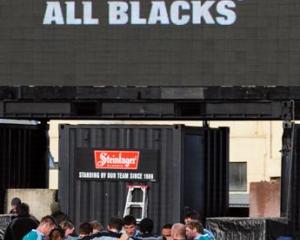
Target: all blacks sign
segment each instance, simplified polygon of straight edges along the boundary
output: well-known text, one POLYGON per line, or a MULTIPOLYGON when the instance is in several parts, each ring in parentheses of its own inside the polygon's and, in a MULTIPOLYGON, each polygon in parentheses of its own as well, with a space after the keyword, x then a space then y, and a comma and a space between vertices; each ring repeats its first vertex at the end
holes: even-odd
POLYGON ((300 19, 299 14, 300 0, 116 0, 8 0, 0 2, 0 86, 134 86, 182 87, 249 86, 300 86, 300 19))
MULTIPOLYGON (((128 24, 137 25, 182 25, 191 24, 195 25, 204 24, 233 25, 237 17, 235 10, 237 4, 231 0, 186 1, 178 0, 180 1, 174 1, 168 4, 164 1, 151 1, 149 9, 146 14, 142 15, 141 10, 142 6, 140 1, 107 1, 106 7, 108 22, 109 25, 124 25, 128 24)), ((98 25, 102 23, 101 19, 97 16, 97 12, 93 11, 93 2, 89 1, 83 1, 80 3, 73 1, 67 1, 63 4, 58 1, 48 1, 45 10, 43 24, 48 25, 98 25), (80 12, 76 12, 76 4, 80 5, 80 12)))

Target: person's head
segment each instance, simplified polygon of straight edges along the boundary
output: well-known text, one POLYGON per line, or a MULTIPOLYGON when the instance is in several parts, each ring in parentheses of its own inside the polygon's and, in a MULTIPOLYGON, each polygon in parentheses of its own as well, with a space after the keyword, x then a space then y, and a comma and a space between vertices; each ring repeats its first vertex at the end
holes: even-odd
POLYGON ((30 210, 29 209, 29 205, 23 202, 24 203, 19 203, 21 204, 17 205, 16 210, 16 214, 21 217, 27 217, 31 216, 29 214, 30 210))
POLYGON ((90 223, 87 222, 83 222, 85 223, 80 224, 79 229, 79 237, 89 236, 93 231, 93 229, 90 223))
POLYGON ((172 226, 171 231, 171 238, 174 240, 184 240, 186 238, 185 235, 185 225, 180 223, 176 223, 172 226))
POLYGON ((11 207, 13 211, 15 211, 17 207, 17 206, 21 204, 21 199, 17 197, 16 197, 12 199, 11 202, 11 207))
POLYGON ((66 237, 70 235, 70 234, 74 233, 75 229, 75 228, 72 222, 67 220, 64 220, 66 221, 62 221, 60 224, 60 226, 64 231, 65 238, 66 237))
POLYGON ((54 229, 56 227, 56 223, 54 218, 51 216, 48 215, 42 218, 38 227, 38 230, 46 236, 48 236, 52 229, 54 229))
POLYGON ((164 239, 169 240, 171 239, 171 231, 172 225, 170 224, 166 224, 162 227, 161 231, 161 235, 164 239))
POLYGON ((59 212, 61 210, 60 205, 58 202, 52 202, 50 205, 51 214, 56 213, 54 212, 59 212))
POLYGON ((198 221, 188 221, 190 222, 186 223, 185 228, 186 226, 186 235, 188 239, 193 239, 199 236, 199 234, 203 234, 203 225, 198 221))
POLYGON ((60 228, 54 228, 54 230, 53 228, 49 234, 49 240, 63 240, 64 238, 64 231, 60 228))
POLYGON ((91 225, 93 229, 93 233, 92 231, 93 234, 96 233, 103 231, 103 227, 101 223, 100 223, 96 220, 94 220, 90 222, 91 225))
POLYGON ((151 233, 152 233, 154 225, 152 220, 149 218, 144 218, 144 220, 143 218, 139 224, 139 229, 142 234, 151 233))
POLYGON ((133 216, 129 215, 128 215, 123 218, 123 227, 126 234, 131 237, 132 236, 133 236, 136 230, 136 220, 133 216))
POLYGON ((107 230, 108 228, 108 231, 116 232, 120 232, 121 231, 123 226, 123 222, 122 219, 114 217, 112 217, 109 222, 108 225, 107 230))
POLYGON ((184 218, 184 222, 185 224, 189 222, 189 221, 193 221, 195 220, 199 221, 200 220, 200 216, 199 212, 191 208, 186 208, 185 211, 184 218))

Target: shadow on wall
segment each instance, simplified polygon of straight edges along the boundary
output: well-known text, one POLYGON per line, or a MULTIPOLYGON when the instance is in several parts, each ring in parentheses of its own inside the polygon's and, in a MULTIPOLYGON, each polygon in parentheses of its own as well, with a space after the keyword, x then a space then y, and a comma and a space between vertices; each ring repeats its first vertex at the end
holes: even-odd
POLYGON ((11 207, 10 204, 11 200, 15 197, 17 197, 21 199, 21 201, 27 203, 30 207, 30 213, 36 217, 39 221, 43 216, 50 214, 50 204, 55 200, 56 194, 57 196, 56 190, 44 189, 7 189, 6 196, 5 212, 7 213, 9 212, 11 207))

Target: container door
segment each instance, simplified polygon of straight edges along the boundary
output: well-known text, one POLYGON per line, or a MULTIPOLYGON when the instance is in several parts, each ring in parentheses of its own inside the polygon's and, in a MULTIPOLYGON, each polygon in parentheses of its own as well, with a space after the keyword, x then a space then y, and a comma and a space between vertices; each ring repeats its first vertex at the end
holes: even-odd
POLYGON ((225 216, 228 207, 229 195, 228 165, 229 163, 229 128, 187 128, 185 132, 184 161, 184 207, 190 207, 199 211, 203 221, 205 217, 216 217, 225 216))

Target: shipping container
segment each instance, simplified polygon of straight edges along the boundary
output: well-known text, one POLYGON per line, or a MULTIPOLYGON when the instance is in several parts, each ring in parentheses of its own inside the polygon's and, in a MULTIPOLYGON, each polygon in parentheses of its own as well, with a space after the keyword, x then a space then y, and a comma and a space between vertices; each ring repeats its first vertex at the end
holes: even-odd
POLYGON ((225 216, 228 205, 228 169, 229 147, 229 128, 208 128, 188 127, 181 125, 81 125, 60 125, 59 160, 60 169, 59 178, 59 198, 62 208, 77 225, 81 222, 96 219, 106 225, 110 217, 115 216, 122 217, 125 205, 128 184, 135 182, 142 182, 149 185, 149 193, 148 216, 154 220, 156 233, 163 224, 178 222, 182 220, 184 208, 188 207, 198 210, 203 218, 210 216, 225 216), (132 154, 138 152, 140 164, 137 170, 120 170, 119 166, 108 166, 113 163, 109 160, 99 162, 98 155, 104 154, 108 155, 128 151, 132 154), (141 172, 142 178, 135 178, 134 174, 125 174, 141 172))
POLYGON ((0 211, 4 212, 4 202, 6 189, 11 188, 48 188, 48 125, 46 124, 29 125, 19 124, 0 124, 0 172, 1 170, 0 179, 0 211))

